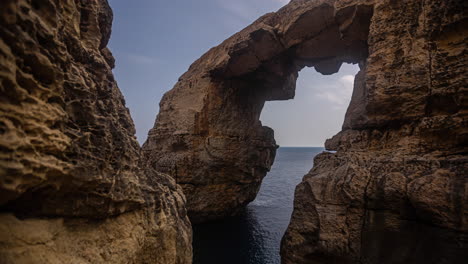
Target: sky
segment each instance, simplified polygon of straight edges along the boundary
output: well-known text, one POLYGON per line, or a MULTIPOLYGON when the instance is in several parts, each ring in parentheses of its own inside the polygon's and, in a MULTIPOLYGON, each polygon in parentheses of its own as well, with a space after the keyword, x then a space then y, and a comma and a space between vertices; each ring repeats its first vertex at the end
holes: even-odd
MULTIPOLYGON (((148 131, 152 128, 159 109, 159 102, 164 93, 171 89, 180 77, 192 63, 207 51, 254 21, 263 14, 276 11, 288 2, 288 0, 135 0, 108 0, 114 12, 114 19, 111 38, 108 45, 116 60, 114 74, 136 126, 138 140, 141 144, 146 140, 148 131)), ((324 141, 340 131, 346 109, 351 97, 353 79, 358 70, 357 65, 343 65, 338 73, 328 76, 321 75, 312 68, 305 69, 300 72, 297 84, 296 96, 295 100, 267 102, 261 116, 262 123, 274 129, 277 143, 281 146, 323 146, 324 141)))

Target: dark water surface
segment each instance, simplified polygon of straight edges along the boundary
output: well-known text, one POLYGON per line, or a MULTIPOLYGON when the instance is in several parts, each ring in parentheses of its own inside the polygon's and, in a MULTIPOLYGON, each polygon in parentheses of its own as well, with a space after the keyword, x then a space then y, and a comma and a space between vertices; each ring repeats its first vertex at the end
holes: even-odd
POLYGON ((295 186, 300 182, 302 178, 313 166, 313 157, 324 150, 323 148, 279 148, 273 167, 264 180, 256 200, 251 203, 241 215, 220 221, 194 226, 194 239, 193 243, 194 249, 194 264, 280 264, 279 252, 281 239, 289 222, 293 207, 293 199, 295 186))

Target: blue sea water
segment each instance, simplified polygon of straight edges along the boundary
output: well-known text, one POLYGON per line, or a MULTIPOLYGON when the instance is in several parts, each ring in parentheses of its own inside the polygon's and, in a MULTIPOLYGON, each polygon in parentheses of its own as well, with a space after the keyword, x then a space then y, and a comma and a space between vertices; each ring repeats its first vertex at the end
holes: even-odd
POLYGON ((278 149, 275 161, 271 170, 263 181, 261 188, 257 197, 240 215, 219 221, 193 226, 194 232, 193 244, 194 250, 194 264, 280 264, 279 252, 281 239, 289 223, 293 207, 293 200, 295 188, 302 178, 313 166, 313 158, 325 149, 321 148, 290 148, 284 147, 278 149))

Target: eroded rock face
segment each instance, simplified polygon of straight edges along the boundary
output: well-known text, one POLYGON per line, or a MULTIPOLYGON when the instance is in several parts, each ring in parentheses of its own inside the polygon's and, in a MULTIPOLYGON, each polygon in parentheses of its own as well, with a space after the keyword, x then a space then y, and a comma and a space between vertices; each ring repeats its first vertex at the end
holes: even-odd
POLYGON ((112 12, 106 0, 54 1, 49 0, 27 1, 8 0, 0 2, 0 149, 0 263, 191 263, 191 228, 186 214, 184 194, 172 178, 142 165, 139 145, 135 139, 133 122, 112 74, 114 59, 106 47, 111 32, 112 12))

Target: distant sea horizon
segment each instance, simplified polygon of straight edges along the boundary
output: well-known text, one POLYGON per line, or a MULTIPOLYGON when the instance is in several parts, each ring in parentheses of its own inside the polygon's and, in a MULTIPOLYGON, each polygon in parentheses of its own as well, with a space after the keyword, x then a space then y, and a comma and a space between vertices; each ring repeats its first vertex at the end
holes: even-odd
POLYGON ((279 146, 279 148, 325 148, 322 146, 279 146))

